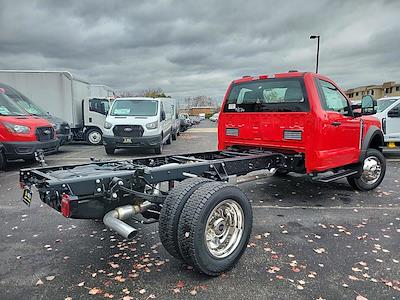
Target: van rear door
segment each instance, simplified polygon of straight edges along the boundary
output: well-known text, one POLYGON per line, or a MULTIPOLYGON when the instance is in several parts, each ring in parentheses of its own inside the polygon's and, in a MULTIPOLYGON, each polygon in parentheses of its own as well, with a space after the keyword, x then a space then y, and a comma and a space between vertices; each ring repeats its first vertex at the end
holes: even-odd
POLYGON ((219 117, 219 149, 221 150, 231 146, 253 146, 267 148, 291 149, 300 152, 304 152, 304 148, 306 136, 307 119, 310 109, 303 79, 302 77, 294 77, 292 78, 273 78, 250 80, 242 82, 232 83, 230 87, 222 108, 222 112, 219 117))

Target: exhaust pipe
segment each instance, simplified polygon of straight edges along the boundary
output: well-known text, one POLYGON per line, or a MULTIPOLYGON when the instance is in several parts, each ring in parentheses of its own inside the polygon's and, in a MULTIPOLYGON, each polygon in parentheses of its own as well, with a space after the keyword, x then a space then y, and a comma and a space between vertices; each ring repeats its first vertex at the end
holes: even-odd
POLYGON ((137 229, 122 221, 127 219, 139 213, 142 213, 154 205, 150 202, 147 201, 142 204, 138 205, 129 205, 118 207, 113 210, 108 212, 103 218, 103 223, 109 228, 115 231, 122 236, 127 239, 132 239, 137 233, 137 229))

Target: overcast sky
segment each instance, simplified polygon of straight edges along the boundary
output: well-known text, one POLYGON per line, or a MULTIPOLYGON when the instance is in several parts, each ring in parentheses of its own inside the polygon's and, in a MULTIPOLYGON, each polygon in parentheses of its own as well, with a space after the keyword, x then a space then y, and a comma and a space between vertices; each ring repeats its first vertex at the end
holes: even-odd
POLYGON ((246 75, 272 74, 289 70, 315 71, 316 40, 309 40, 310 34, 321 34, 320 72, 334 79, 344 88, 393 80, 400 81, 400 1, 295 1, 232 1, 203 1, 85 1, 14 1, 0 0, 0 69, 32 69, 67 70, 94 83, 104 83, 120 90, 140 91, 146 88, 160 87, 168 94, 180 98, 187 96, 205 95, 221 98, 229 82, 233 79, 246 75))

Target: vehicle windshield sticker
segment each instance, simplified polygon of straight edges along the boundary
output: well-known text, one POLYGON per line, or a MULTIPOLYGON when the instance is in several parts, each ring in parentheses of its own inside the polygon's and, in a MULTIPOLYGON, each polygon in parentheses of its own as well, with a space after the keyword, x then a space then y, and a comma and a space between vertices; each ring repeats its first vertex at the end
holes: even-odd
POLYGON ((235 110, 236 108, 236 103, 231 103, 229 104, 228 105, 228 109, 231 110, 235 110))

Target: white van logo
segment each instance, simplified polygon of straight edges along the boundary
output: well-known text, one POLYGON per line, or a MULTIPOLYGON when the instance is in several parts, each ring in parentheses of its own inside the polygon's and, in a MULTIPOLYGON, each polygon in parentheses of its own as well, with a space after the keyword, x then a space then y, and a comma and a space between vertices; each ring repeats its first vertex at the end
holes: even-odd
POLYGON ((130 132, 133 130, 133 129, 129 127, 127 127, 123 129, 125 130, 123 131, 130 132))

